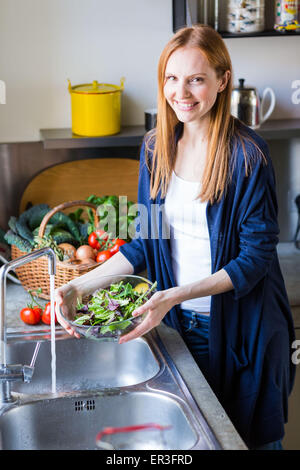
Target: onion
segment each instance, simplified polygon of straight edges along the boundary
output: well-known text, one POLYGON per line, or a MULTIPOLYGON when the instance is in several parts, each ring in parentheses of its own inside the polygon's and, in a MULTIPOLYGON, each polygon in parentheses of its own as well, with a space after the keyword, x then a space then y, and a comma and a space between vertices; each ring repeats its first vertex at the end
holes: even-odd
POLYGON ((66 262, 70 263, 72 265, 79 265, 81 264, 81 260, 76 259, 72 259, 66 262))
POLYGON ((95 260, 90 258, 86 258, 86 259, 79 260, 80 262, 80 264, 96 264, 96 261, 95 260))
POLYGON ((85 259, 95 260, 95 258, 94 249, 88 245, 83 245, 79 247, 76 252, 76 258, 80 260, 87 260, 85 259))
POLYGON ((63 261, 68 261, 75 258, 76 252, 76 248, 72 245, 68 243, 62 243, 58 245, 58 248, 62 250, 63 254, 63 261))

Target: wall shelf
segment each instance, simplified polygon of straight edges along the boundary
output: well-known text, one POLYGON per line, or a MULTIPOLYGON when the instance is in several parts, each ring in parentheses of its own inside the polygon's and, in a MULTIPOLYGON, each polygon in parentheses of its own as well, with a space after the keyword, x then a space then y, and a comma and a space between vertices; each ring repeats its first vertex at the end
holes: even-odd
POLYGON ((113 135, 98 137, 86 137, 73 134, 71 128, 51 129, 40 129, 41 140, 43 143, 44 149, 67 149, 90 148, 124 147, 132 147, 139 146, 142 142, 143 137, 146 132, 145 128, 142 124, 138 126, 123 126, 120 133, 113 135))
POLYGON ((241 38, 260 37, 278 37, 282 38, 284 37, 299 36, 300 38, 300 32, 290 31, 280 32, 273 30, 268 30, 264 31, 255 33, 242 33, 236 34, 219 31, 219 33, 224 39, 229 38, 241 38))
POLYGON ((278 120, 269 120, 262 124, 260 128, 256 130, 257 134, 262 135, 260 136, 266 140, 280 140, 296 138, 300 138, 300 119, 282 119, 278 120))
POLYGON ((254 33, 243 33, 235 34, 222 31, 222 26, 224 29, 224 13, 226 9, 222 3, 223 0, 172 0, 173 16, 173 33, 191 23, 193 24, 200 23, 208 24, 214 27, 224 39, 229 38, 271 37, 289 37, 300 36, 300 32, 292 31, 279 32, 273 29, 273 25, 274 5, 273 0, 265 0, 265 31, 254 33), (218 6, 214 6, 218 3, 218 6))
MULTIPOLYGON (((43 129, 40 131, 41 139, 43 143, 44 149, 68 149, 91 148, 127 147, 140 147, 146 131, 143 125, 138 126, 124 126, 118 134, 102 137, 86 137, 74 135, 71 130, 67 128, 57 129, 43 129)), ((282 119, 278 120, 267 120, 256 132, 267 140, 275 140, 296 138, 300 138, 300 119, 282 119)))

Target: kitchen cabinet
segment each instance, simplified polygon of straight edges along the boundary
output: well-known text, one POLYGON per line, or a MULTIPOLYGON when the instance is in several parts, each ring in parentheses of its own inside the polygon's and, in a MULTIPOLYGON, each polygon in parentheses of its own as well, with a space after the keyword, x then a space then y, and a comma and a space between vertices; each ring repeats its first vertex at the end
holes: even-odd
POLYGON ((215 28, 222 36, 224 38, 259 37, 268 37, 272 36, 276 37, 286 37, 298 35, 300 38, 300 32, 290 31, 280 32, 273 30, 275 14, 275 9, 274 0, 265 0, 265 28, 263 32, 247 33, 239 33, 237 34, 225 32, 224 23, 224 0, 173 0, 173 31, 175 32, 182 27, 191 24, 199 23, 208 24, 215 28))

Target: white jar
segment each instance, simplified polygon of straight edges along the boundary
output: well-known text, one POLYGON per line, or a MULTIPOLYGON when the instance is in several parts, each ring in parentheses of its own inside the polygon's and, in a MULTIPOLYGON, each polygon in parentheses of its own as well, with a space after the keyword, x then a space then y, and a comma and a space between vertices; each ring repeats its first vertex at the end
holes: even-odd
POLYGON ((226 23, 226 31, 232 33, 240 34, 260 32, 264 30, 265 26, 264 18, 265 12, 265 0, 227 0, 226 23))

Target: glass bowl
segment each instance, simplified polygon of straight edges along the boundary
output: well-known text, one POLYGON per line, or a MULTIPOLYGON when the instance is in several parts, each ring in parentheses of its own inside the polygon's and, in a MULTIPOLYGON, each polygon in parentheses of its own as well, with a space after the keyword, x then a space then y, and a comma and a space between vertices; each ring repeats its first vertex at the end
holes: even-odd
MULTIPOLYGON (((101 294, 101 299, 105 298, 104 302, 110 306, 111 316, 119 317, 120 307, 123 308, 118 297, 115 301, 114 296, 119 294, 108 294, 107 290, 121 283, 122 289, 128 284, 127 290, 130 292, 130 285, 135 292, 134 300, 136 308, 149 300, 156 290, 156 285, 144 277, 132 275, 110 275, 108 276, 100 276, 97 280, 97 289, 85 287, 83 291, 72 288, 65 294, 63 304, 61 305, 60 312, 63 318, 76 333, 85 338, 96 340, 118 340, 119 337, 128 333, 141 323, 147 314, 141 315, 137 317, 133 317, 128 313, 124 315, 124 319, 120 320, 109 319, 101 322, 92 313, 88 306, 85 306, 92 295, 101 294), (77 322, 90 322, 91 316, 93 323, 98 321, 98 324, 80 324, 77 322)), ((130 297, 125 295, 124 300, 130 299, 130 297)))

